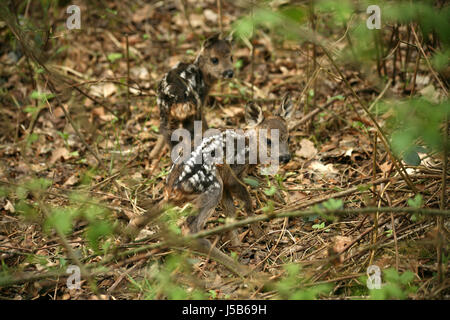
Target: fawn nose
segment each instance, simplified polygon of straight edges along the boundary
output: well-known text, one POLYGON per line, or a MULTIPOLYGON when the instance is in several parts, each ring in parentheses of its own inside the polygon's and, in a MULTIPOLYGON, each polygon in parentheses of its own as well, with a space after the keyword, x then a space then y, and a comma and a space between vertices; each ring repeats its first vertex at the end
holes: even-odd
POLYGON ((225 70, 223 73, 223 77, 226 78, 231 78, 235 75, 234 74, 233 70, 229 69, 230 70, 225 70))
POLYGON ((287 155, 281 155, 280 158, 279 158, 282 163, 288 163, 290 161, 291 157, 291 155, 289 154, 285 154, 287 155))

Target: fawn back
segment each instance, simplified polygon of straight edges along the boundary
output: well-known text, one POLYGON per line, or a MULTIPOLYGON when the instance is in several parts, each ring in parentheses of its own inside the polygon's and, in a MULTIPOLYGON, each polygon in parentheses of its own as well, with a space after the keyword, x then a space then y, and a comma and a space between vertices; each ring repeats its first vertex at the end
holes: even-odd
POLYGON ((202 120, 203 131, 208 127, 203 116, 203 106, 211 88, 217 80, 222 78, 226 79, 234 77, 231 50, 231 41, 228 39, 220 39, 219 34, 205 40, 199 53, 193 63, 179 63, 164 76, 158 85, 157 94, 157 102, 160 112, 160 131, 171 148, 174 144, 171 140, 171 136, 173 131, 179 128, 184 128, 188 130, 193 134, 193 125, 195 120, 202 120))
MULTIPOLYGON (((258 156, 255 163, 251 163, 252 141, 249 135, 236 131, 224 130, 203 139, 201 144, 193 150, 187 158, 182 162, 175 164, 169 176, 165 192, 165 198, 178 204, 190 201, 199 209, 199 214, 188 221, 190 232, 196 232, 202 229, 205 222, 217 205, 233 195, 244 201, 247 205, 246 212, 253 215, 250 195, 241 180, 251 166, 255 166, 261 164, 258 156)), ((287 122, 292 112, 292 103, 289 97, 285 97, 281 105, 274 114, 264 114, 260 106, 253 103, 248 104, 246 108, 246 122, 256 135, 256 141, 267 143, 268 146, 274 143, 275 136, 273 132, 278 131, 277 137, 279 147, 278 158, 279 162, 285 163, 290 160, 289 143, 289 135, 287 122), (260 136, 262 129, 267 130, 266 141, 261 141, 260 136)), ((257 146, 253 151, 259 151, 257 146)))
MULTIPOLYGON (((134 234, 163 211, 166 204, 183 205, 187 202, 191 202, 197 209, 197 215, 187 217, 187 225, 189 232, 195 233, 203 229, 205 223, 212 214, 217 206, 221 203, 225 214, 230 217, 235 217, 235 209, 233 196, 244 202, 244 209, 249 216, 254 214, 251 195, 241 180, 250 166, 248 162, 250 155, 250 142, 247 135, 238 133, 231 134, 233 143, 246 142, 243 148, 230 148, 235 158, 243 155, 245 163, 218 163, 214 153, 222 151, 223 156, 227 154, 227 149, 223 142, 227 137, 227 131, 223 131, 209 137, 204 138, 201 143, 190 155, 185 161, 175 164, 169 174, 164 192, 164 199, 145 215, 134 219, 130 222, 128 232, 134 234)), ((285 97, 279 109, 273 114, 264 114, 259 106, 252 103, 246 106, 246 118, 248 126, 255 128, 256 136, 260 135, 261 129, 277 129, 279 142, 279 161, 288 162, 290 158, 289 147, 289 135, 287 122, 293 110, 289 97, 285 97)), ((250 270, 236 261, 215 247, 206 239, 201 238, 195 240, 192 245, 196 250, 221 263, 237 274, 245 276, 250 270)), ((236 246, 241 244, 235 229, 228 233, 232 244, 236 246)), ((260 226, 252 223, 251 230, 258 238, 263 232, 260 226)), ((266 142, 272 144, 275 137, 270 134, 266 138, 266 142)))

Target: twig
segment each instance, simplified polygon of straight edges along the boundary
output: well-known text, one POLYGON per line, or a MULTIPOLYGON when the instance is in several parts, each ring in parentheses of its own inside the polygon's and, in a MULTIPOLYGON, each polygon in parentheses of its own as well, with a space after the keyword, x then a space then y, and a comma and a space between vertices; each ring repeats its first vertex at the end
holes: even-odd
POLYGON ((317 108, 313 110, 291 125, 289 125, 289 130, 294 130, 299 126, 311 119, 317 114, 327 108, 333 104, 337 100, 332 100, 330 101, 320 108, 317 108))
POLYGON ((130 92, 130 69, 129 50, 129 39, 127 34, 126 37, 126 50, 127 70, 127 90, 126 94, 127 104, 127 118, 128 120, 131 116, 130 101, 130 96, 129 98, 130 92))
MULTIPOLYGON (((326 215, 343 215, 362 214, 367 215, 378 211, 381 213, 390 212, 400 214, 408 213, 409 214, 423 214, 433 216, 450 216, 450 210, 431 209, 427 208, 399 207, 365 207, 367 208, 351 209, 325 210, 320 210, 290 211, 282 211, 276 214, 264 214, 255 216, 241 220, 211 229, 202 231, 197 233, 185 236, 180 242, 185 243, 197 239, 229 231, 234 229, 240 227, 255 223, 288 217, 304 217, 314 215, 318 213, 322 213, 326 215)), ((133 254, 151 249, 163 247, 168 245, 168 243, 163 241, 158 243, 140 247, 124 252, 118 254, 118 256, 133 254)), ((104 261, 109 261, 108 259, 104 259, 104 261)))
POLYGON ((396 81, 397 65, 396 66, 397 58, 398 54, 400 50, 398 49, 400 48, 399 43, 400 45, 399 38, 399 30, 398 32, 399 26, 396 24, 394 27, 394 34, 396 37, 397 42, 394 53, 393 60, 393 72, 392 81, 395 86, 396 81))
MULTIPOLYGON (((85 267, 78 258, 66 238, 63 232, 57 227, 54 228, 59 238, 61 243, 66 250, 71 260, 79 267, 81 274, 86 278, 90 285, 95 294, 97 292, 97 288, 90 274, 85 267)), ((41 209, 44 213, 48 220, 52 217, 46 206, 42 201, 39 194, 35 191, 35 197, 41 209)))
MULTIPOLYGON (((377 160, 377 132, 375 132, 373 140, 373 154, 372 173, 373 179, 374 181, 376 176, 377 160)), ((377 241, 377 236, 379 217, 379 212, 377 211, 374 215, 374 221, 372 237, 372 244, 375 244, 377 241)), ((373 258, 375 254, 374 248, 371 252, 369 261, 369 265, 373 264, 372 263, 373 258)), ((381 200, 382 195, 378 195, 377 193, 377 189, 376 185, 373 185, 373 193, 376 194, 381 200)), ((379 206, 381 205, 381 201, 379 201, 379 206)), ((381 186, 381 188, 384 184, 384 182, 381 186)))
POLYGON ((132 270, 141 265, 144 263, 144 260, 141 260, 121 274, 117 280, 107 289, 108 294, 109 293, 113 292, 118 285, 132 270))
POLYGON ((54 87, 52 82, 49 78, 48 81, 48 86, 50 90, 55 96, 55 98, 63 111, 64 114, 74 130, 76 134, 84 146, 95 158, 100 166, 105 170, 107 170, 107 169, 98 155, 85 140, 83 136, 80 132, 77 125, 74 122, 70 114, 66 109, 62 102, 60 100, 58 96, 58 93, 54 87))
POLYGON ((156 157, 161 151, 165 145, 165 141, 163 136, 161 135, 159 135, 156 143, 149 155, 150 160, 151 159, 156 158, 156 157))
POLYGON ((223 28, 222 13, 222 9, 221 0, 217 0, 218 15, 219 29, 221 35, 223 32, 223 28))
POLYGON ((382 91, 372 103, 368 108, 368 110, 371 110, 378 102, 384 95, 392 83, 392 79, 389 79, 386 85, 382 91))
POLYGON ((409 177, 409 176, 404 167, 402 163, 392 154, 390 145, 384 133, 374 117, 370 112, 367 107, 356 93, 353 88, 349 83, 342 73, 334 60, 326 48, 322 47, 325 53, 330 61, 333 65, 348 88, 352 93, 371 120, 380 135, 381 140, 385 146, 387 152, 397 170, 414 193, 417 194, 418 192, 417 188, 413 184, 409 177))
MULTIPOLYGON (((447 194, 446 185, 446 181, 448 161, 448 113, 446 113, 444 117, 443 140, 443 157, 442 180, 440 206, 441 210, 446 208, 446 200, 447 194)), ((437 226, 438 230, 437 239, 437 256, 438 276, 438 280, 441 285, 444 280, 445 271, 442 257, 443 253, 443 247, 444 237, 447 237, 444 233, 444 219, 441 217, 437 217, 437 226)))
POLYGON ((198 41, 199 39, 200 41, 199 37, 195 31, 195 30, 192 25, 190 19, 189 15, 187 11, 187 5, 186 0, 181 0, 182 7, 182 11, 185 18, 188 23, 190 30, 198 41))
MULTIPOLYGON (((278 213, 287 210, 296 210, 314 205, 325 201, 332 198, 335 199, 344 197, 359 191, 362 189, 360 188, 370 185, 375 185, 390 181, 396 177, 390 177, 392 178, 386 177, 388 178, 383 178, 353 187, 343 191, 328 194, 324 195, 312 200, 308 201, 304 201, 302 200, 301 204, 296 205, 286 206, 284 210, 275 210, 274 213, 278 213)), ((261 208, 255 212, 261 212, 262 210, 261 208)))
POLYGON ((442 82, 437 74, 434 70, 425 52, 424 51, 422 46, 415 31, 414 27, 411 23, 411 29, 414 37, 416 41, 418 47, 420 51, 425 59, 429 69, 441 87, 446 97, 447 95, 448 97, 448 92, 445 86, 442 82))
POLYGON ((410 97, 412 97, 414 95, 416 83, 417 74, 419 67, 420 59, 420 55, 418 51, 417 54, 415 66, 412 82, 412 89, 411 87, 410 97))
POLYGON ((282 229, 278 238, 275 244, 271 249, 269 253, 256 265, 255 269, 257 268, 265 262, 273 253, 277 247, 280 241, 284 235, 286 231, 286 227, 288 220, 287 216, 284 220, 283 224, 282 229))

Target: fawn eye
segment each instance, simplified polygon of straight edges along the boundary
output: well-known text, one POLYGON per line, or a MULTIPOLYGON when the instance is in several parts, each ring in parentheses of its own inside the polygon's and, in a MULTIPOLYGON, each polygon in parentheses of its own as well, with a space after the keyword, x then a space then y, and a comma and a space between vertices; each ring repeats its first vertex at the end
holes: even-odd
POLYGON ((216 65, 216 63, 217 65, 219 61, 218 58, 214 57, 212 59, 211 57, 211 62, 216 65))
POLYGON ((230 56, 230 59, 232 63, 233 61, 233 56, 230 56))
POLYGON ((291 141, 290 137, 288 137, 287 142, 290 143, 290 139, 291 141))

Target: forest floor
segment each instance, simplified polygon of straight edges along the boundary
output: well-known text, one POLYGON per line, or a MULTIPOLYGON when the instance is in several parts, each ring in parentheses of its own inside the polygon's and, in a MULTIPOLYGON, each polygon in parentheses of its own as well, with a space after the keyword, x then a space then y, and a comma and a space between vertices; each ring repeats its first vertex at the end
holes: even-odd
MULTIPOLYGON (((128 5, 117 1, 108 1, 108 10, 82 6, 82 12, 90 12, 84 17, 81 30, 65 30, 66 13, 61 9, 53 18, 53 33, 45 49, 48 55, 46 63, 72 81, 72 87, 56 82, 58 91, 65 92, 57 99, 50 96, 47 102, 31 93, 51 93, 37 67, 7 41, 8 28, 0 22, 0 71, 2 111, 0 115, 0 180, 2 188, 18 189, 32 178, 46 178, 52 183, 39 200, 45 208, 63 208, 74 204, 72 190, 106 210, 113 219, 124 223, 160 201, 171 162, 167 148, 151 159, 150 154, 158 138, 159 116, 155 94, 156 85, 163 75, 179 61, 191 61, 200 48, 202 39, 218 30, 216 1, 188 2, 189 22, 173 2, 128 5), (59 102, 68 110, 79 131, 73 129, 59 102), (126 53, 127 41, 124 34, 128 34, 129 58, 126 53)), ((363 279, 370 265, 377 265, 382 270, 393 268, 402 274, 409 270, 414 276, 409 285, 399 284, 410 299, 433 298, 449 294, 449 278, 438 286, 437 241, 437 218, 403 212, 341 215, 329 220, 318 214, 307 217, 280 218, 260 223, 265 235, 258 240, 247 226, 238 228, 242 246, 232 247, 224 233, 208 237, 224 252, 236 256, 241 264, 257 268, 259 277, 239 278, 218 263, 180 248, 167 246, 115 258, 103 264, 107 271, 93 275, 99 292, 95 295, 85 280, 80 290, 70 290, 64 285, 66 277, 41 276, 61 265, 67 257, 54 231, 49 231, 45 224, 25 219, 15 196, 0 196, 0 262, 16 282, 0 289, 0 299, 99 299, 177 298, 176 290, 167 291, 163 268, 171 269, 168 279, 189 292, 195 288, 211 299, 260 299, 287 298, 282 285, 290 286, 289 277, 292 273, 306 297, 319 285, 328 285, 327 298, 366 298, 369 294, 363 279), (167 265, 182 258, 190 273, 167 265), (302 266, 299 271, 288 266, 302 266), (154 270, 161 270, 160 279, 154 270)), ((236 68, 234 80, 220 82, 214 87, 206 107, 207 120, 211 127, 244 126, 244 106, 252 97, 268 110, 275 108, 286 91, 294 96, 297 109, 291 124, 290 138, 291 162, 280 167, 278 175, 266 177, 251 171, 249 188, 257 216, 273 205, 273 213, 316 208, 319 203, 353 209, 378 206, 402 208, 414 205, 414 192, 397 171, 371 119, 362 108, 350 89, 369 107, 378 97, 408 97, 411 93, 411 84, 404 82, 416 73, 415 93, 422 95, 439 94, 439 88, 424 61, 415 71, 417 50, 411 50, 405 71, 399 72, 408 46, 400 42, 396 74, 388 89, 376 79, 377 67, 362 69, 350 63, 338 65, 348 84, 344 81, 322 51, 317 49, 315 63, 312 45, 272 39, 261 29, 253 41, 254 53, 242 42, 236 42, 233 53, 236 68), (309 121, 304 118, 313 110, 319 110, 309 121)), ((419 166, 404 165, 411 181, 421 195, 423 208, 439 208, 442 184, 442 159, 439 154, 428 154, 419 166)), ((74 222, 72 232, 66 235, 66 241, 86 266, 100 262, 106 257, 92 249, 84 235, 86 221, 74 222)), ((140 242, 126 242, 119 236, 108 239, 117 252, 158 243, 159 225, 151 225, 139 235, 140 242)), ((222 5, 223 30, 229 30, 233 21, 242 14, 242 8, 225 1, 222 5)), ((223 225, 225 217, 220 206, 207 224, 207 229, 223 225)), ((330 34, 336 49, 349 45, 342 34, 330 34)), ((392 53, 386 60, 385 78, 393 78, 394 66, 392 53)), ((376 115, 376 104, 370 108, 382 129, 388 115, 376 115)), ((448 276, 448 261, 444 261, 444 271, 448 276)), ((239 220, 246 215, 239 209, 239 220)))

